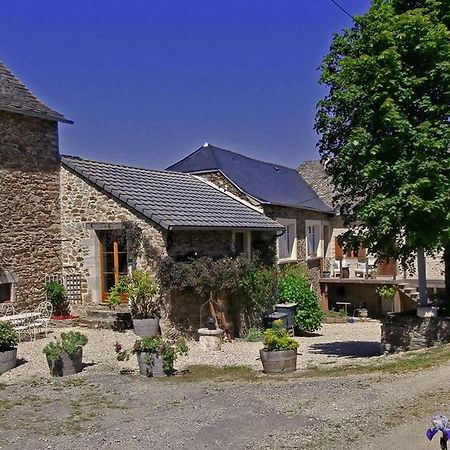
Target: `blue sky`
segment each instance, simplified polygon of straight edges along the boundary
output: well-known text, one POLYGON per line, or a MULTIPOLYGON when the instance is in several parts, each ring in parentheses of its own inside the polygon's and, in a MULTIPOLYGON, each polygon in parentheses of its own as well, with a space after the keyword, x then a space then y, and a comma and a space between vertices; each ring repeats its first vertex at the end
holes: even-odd
MULTIPOLYGON (((351 20, 328 0, 133 0, 129 1, 81 0, 70 2, 47 0, 16 0, 4 3, 0 17, 0 57, 29 88, 50 106, 63 113, 76 123, 60 126, 60 152, 96 159, 162 169, 201 146, 205 141, 257 158, 291 166, 318 156, 315 147, 317 137, 313 129, 316 102, 325 92, 318 84, 318 67, 330 44, 333 33, 351 25, 351 20)), ((338 0, 351 14, 361 14, 367 10, 370 0, 338 0)))

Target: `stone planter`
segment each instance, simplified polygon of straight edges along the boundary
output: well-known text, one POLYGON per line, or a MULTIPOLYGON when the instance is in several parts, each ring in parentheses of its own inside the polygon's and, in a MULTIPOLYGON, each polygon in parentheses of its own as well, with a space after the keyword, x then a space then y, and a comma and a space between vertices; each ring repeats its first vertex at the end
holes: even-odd
POLYGON ((17 348, 12 348, 14 349, 4 351, 0 351, 0 374, 4 373, 10 370, 16 366, 17 352, 17 348))
POLYGON ((212 330, 207 328, 198 328, 199 340, 199 344, 201 349, 208 351, 220 351, 223 339, 223 330, 217 329, 212 330))
POLYGON ((54 361, 52 361, 47 358, 48 366, 49 364, 50 374, 54 377, 60 377, 64 376, 71 375, 81 372, 82 368, 82 357, 83 349, 79 348, 74 355, 69 355, 66 351, 62 351, 60 357, 54 361))
POLYGON ((141 337, 156 337, 159 333, 159 318, 149 318, 145 319, 133 319, 133 325, 135 334, 141 337))
POLYGON ((386 297, 381 297, 381 312, 383 315, 394 312, 394 298, 386 297))
POLYGON ((424 318, 433 317, 438 317, 439 307, 432 306, 428 306, 422 307, 424 306, 418 306, 417 309, 417 316, 420 317, 424 318))
POLYGON ((365 308, 360 308, 356 310, 357 316, 361 318, 367 318, 368 316, 368 310, 365 308))
POLYGON ((162 356, 155 353, 141 352, 137 352, 136 354, 140 372, 143 375, 149 377, 163 377, 167 375, 163 369, 163 360, 162 356))
POLYGON ((273 351, 266 351, 262 348, 260 351, 260 357, 263 367, 263 371, 268 374, 281 373, 295 372, 296 368, 297 356, 297 350, 273 351))

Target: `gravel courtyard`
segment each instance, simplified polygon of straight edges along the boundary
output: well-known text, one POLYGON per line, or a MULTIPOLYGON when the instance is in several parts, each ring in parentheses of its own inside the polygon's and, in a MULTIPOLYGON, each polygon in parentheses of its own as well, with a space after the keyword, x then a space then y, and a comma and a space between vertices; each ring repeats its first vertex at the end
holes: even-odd
MULTIPOLYGON (((114 360, 113 344, 116 340, 131 344, 135 338, 132 333, 86 330, 90 340, 83 359, 88 364, 82 373, 69 377, 55 379, 48 375, 42 348, 47 340, 20 344, 18 356, 24 358, 21 365, 0 377, 0 448, 15 449, 130 449, 153 448, 220 449, 224 448, 247 449, 382 449, 417 449, 437 448, 437 442, 428 443, 424 436, 430 417, 439 412, 448 413, 450 406, 447 394, 450 388, 449 365, 444 365, 424 372, 359 374, 336 377, 304 378, 289 376, 268 377, 259 373, 248 380, 244 377, 226 381, 215 378, 187 382, 183 375, 154 380, 132 373, 120 374, 125 365, 114 360)), ((379 323, 374 322, 365 323, 325 325, 318 335, 300 338, 300 373, 305 366, 333 366, 356 362, 369 364, 387 357, 378 356, 379 323)), ((261 343, 235 342, 224 346, 224 351, 211 354, 202 353, 196 343, 190 343, 191 353, 177 364, 180 370, 190 364, 246 364, 260 371, 260 362, 255 359, 261 343)), ((136 363, 133 358, 125 367, 136 369, 136 363)))
MULTIPOLYGON (((378 357, 380 353, 380 323, 376 321, 335 324, 324 324, 320 331, 307 336, 297 337, 299 344, 298 370, 313 366, 330 365, 340 365, 371 360, 378 357)), ((137 363, 135 357, 131 357, 129 361, 117 362, 113 344, 117 341, 126 346, 131 347, 137 337, 132 331, 119 333, 111 330, 98 330, 75 328, 80 330, 88 336, 89 341, 84 350, 83 361, 89 365, 83 370, 87 373, 110 372, 117 373, 122 369, 133 370, 137 371, 137 363)), ((248 342, 236 340, 231 343, 224 343, 221 351, 217 352, 213 351, 207 352, 201 349, 196 341, 188 341, 190 350, 188 355, 179 359, 174 366, 181 371, 191 364, 201 364, 222 366, 229 365, 244 365, 260 371, 259 350, 263 345, 259 342, 248 342)), ((11 371, 1 376, 0 381, 4 383, 8 383, 35 377, 45 377, 50 378, 45 357, 42 352, 44 346, 62 331, 70 330, 66 329, 57 329, 46 338, 37 340, 33 342, 23 342, 19 344, 18 357, 23 363, 11 371)))

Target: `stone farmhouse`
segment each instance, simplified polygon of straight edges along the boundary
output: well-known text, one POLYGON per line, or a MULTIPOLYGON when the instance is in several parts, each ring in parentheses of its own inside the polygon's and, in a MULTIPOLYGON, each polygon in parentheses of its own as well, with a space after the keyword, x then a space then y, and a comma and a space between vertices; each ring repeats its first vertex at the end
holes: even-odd
MULTIPOLYGON (((45 105, 18 80, 4 64, 0 62, 0 302, 13 301, 21 307, 34 305, 43 299, 43 287, 46 281, 55 279, 64 281, 72 303, 98 305, 105 301, 109 288, 133 267, 143 267, 153 271, 159 257, 185 258, 189 256, 263 255, 275 250, 279 264, 300 264, 305 268, 313 288, 321 295, 324 309, 341 301, 352 302, 353 307, 364 303, 373 314, 383 313, 375 289, 380 284, 391 283, 399 286, 402 293, 391 309, 402 310, 414 305, 414 280, 398 272, 397 264, 378 263, 376 280, 367 277, 368 273, 357 273, 358 265, 370 256, 362 249, 358 254, 344 255, 336 237, 345 230, 331 203, 333 189, 318 162, 306 162, 298 170, 258 160, 207 144, 165 170, 154 170, 83 159, 75 156, 59 155, 58 123, 71 124, 69 119, 45 105), (326 261, 347 261, 348 279, 342 269, 326 274, 326 261)), ((179 323, 191 313, 189 304, 178 302, 173 320, 179 323)), ((429 273, 434 273, 430 289, 439 289, 442 277, 439 267, 430 261, 429 273)))
MULTIPOLYGON (((315 289, 319 293, 319 281, 321 274, 321 263, 328 250, 333 229, 335 225, 335 215, 333 209, 325 203, 295 169, 268 162, 261 161, 205 143, 202 147, 170 166, 167 170, 195 174, 213 183, 225 191, 232 193, 257 207, 263 213, 284 226, 284 233, 279 233, 277 240, 277 256, 279 264, 300 264, 304 266, 315 289)), ((249 255, 250 232, 240 235, 240 248, 249 255)))
POLYGON ((0 301, 12 301, 23 307, 35 304, 43 299, 43 287, 46 280, 61 279, 65 282, 71 301, 81 303, 100 303, 106 299, 108 290, 131 268, 138 266, 152 269, 158 256, 212 255, 217 256, 236 254, 241 235, 251 233, 250 251, 264 251, 276 241, 276 233, 284 229, 281 225, 263 214, 253 206, 194 175, 124 166, 87 160, 70 156, 60 156, 58 146, 58 122, 72 123, 68 119, 47 107, 1 64, 0 69, 0 174, 1 178, 0 201, 0 301))

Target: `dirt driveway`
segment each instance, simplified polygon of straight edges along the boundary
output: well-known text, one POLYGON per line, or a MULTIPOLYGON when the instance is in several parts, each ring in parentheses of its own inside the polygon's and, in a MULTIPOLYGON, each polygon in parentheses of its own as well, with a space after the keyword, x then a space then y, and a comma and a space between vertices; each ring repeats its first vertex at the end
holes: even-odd
POLYGON ((260 449, 416 449, 439 448, 438 442, 428 443, 424 436, 430 417, 438 412, 450 412, 448 393, 450 389, 450 366, 446 365, 429 371, 398 375, 357 375, 335 378, 272 378, 263 376, 231 382, 207 381, 185 382, 178 378, 162 381, 131 375, 121 375, 115 372, 105 373, 86 372, 63 379, 30 379, 8 385, 0 385, 0 448, 17 449, 66 449, 107 448, 111 449, 172 448, 201 449, 209 448, 260 449))

